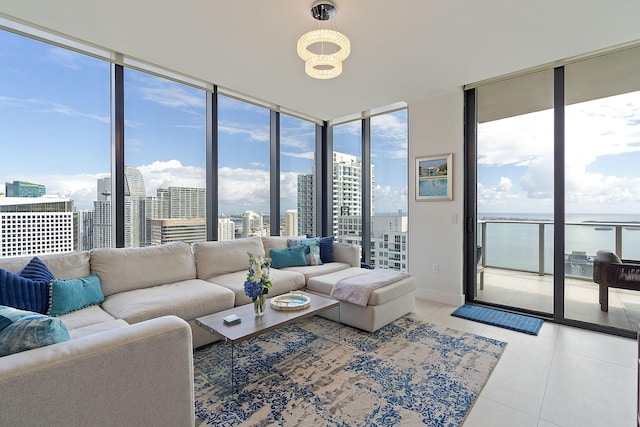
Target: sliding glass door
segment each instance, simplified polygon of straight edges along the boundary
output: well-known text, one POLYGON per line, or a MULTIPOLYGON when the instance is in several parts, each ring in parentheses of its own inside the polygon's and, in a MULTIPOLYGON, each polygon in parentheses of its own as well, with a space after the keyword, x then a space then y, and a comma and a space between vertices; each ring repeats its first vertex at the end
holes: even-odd
POLYGON ((565 67, 566 85, 566 116, 565 217, 565 318, 623 329, 637 331, 640 318, 640 292, 611 287, 607 289, 607 301, 600 305, 599 286, 594 281, 594 260, 599 250, 610 252, 623 259, 640 260, 640 60, 640 47, 616 52, 570 64, 565 67))
POLYGON ((478 273, 476 296, 479 301, 551 314, 553 305, 553 248, 551 244, 553 233, 554 142, 553 137, 553 70, 541 72, 484 86, 477 90, 477 228, 478 232, 477 253, 480 258, 476 266, 478 273))
POLYGON ((467 180, 467 254, 477 253, 477 263, 467 262, 466 291, 468 300, 535 314, 566 323, 633 337, 640 321, 640 290, 621 289, 615 286, 601 288, 594 278, 594 264, 598 251, 605 251, 624 260, 640 260, 640 106, 640 46, 568 63, 561 67, 539 71, 481 85, 467 92, 467 150, 467 167, 471 175, 467 180))

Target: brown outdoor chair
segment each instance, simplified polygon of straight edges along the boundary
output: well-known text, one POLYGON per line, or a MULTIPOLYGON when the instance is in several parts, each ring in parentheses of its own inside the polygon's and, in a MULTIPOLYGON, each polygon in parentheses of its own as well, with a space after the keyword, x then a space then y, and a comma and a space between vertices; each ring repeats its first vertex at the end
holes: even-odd
POLYGON ((599 285, 599 301, 602 311, 608 312, 608 287, 640 291, 640 260, 622 260, 615 254, 606 250, 598 250, 596 259, 594 260, 593 281, 599 285))

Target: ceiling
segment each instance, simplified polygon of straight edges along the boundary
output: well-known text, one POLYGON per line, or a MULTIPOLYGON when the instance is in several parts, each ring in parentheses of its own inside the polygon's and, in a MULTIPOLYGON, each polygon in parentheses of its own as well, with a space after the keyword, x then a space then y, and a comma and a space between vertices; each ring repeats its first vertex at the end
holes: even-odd
POLYGON ((573 0, 437 0, 334 0, 338 11, 334 26, 351 39, 352 53, 344 62, 343 75, 331 80, 314 80, 304 73, 304 62, 296 55, 296 42, 300 35, 314 28, 315 22, 309 12, 313 0, 112 0, 108 1, 67 0, 31 1, 0 0, 0 16, 86 42, 217 85, 317 119, 330 120, 375 109, 400 102, 411 103, 459 91, 463 85, 600 50, 640 40, 640 4, 637 0, 595 1, 573 0))

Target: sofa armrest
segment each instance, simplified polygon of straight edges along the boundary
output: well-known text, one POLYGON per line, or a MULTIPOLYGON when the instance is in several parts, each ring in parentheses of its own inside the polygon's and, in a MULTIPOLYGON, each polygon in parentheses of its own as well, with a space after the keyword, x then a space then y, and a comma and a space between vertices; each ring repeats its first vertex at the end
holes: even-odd
POLYGON ((132 325, 0 358, 0 425, 23 426, 65 426, 84 425, 117 426, 130 425, 187 426, 195 424, 193 375, 193 356, 191 330, 186 322, 174 316, 165 316, 132 325))
POLYGON ((351 267, 360 267, 360 249, 358 246, 344 243, 335 242, 333 246, 333 260, 336 262, 348 263, 351 267))

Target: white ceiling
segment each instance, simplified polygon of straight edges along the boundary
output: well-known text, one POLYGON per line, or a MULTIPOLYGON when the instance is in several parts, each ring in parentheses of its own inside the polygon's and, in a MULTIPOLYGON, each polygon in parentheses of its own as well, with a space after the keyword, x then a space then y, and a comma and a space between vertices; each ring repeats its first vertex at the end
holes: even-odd
POLYGON ((401 102, 411 103, 460 90, 462 85, 615 46, 640 40, 640 2, 636 0, 591 1, 583 0, 400 0, 335 0, 338 11, 335 27, 348 36, 352 46, 351 56, 343 62, 343 75, 331 80, 315 80, 305 74, 303 61, 296 55, 296 42, 300 35, 312 29, 315 22, 308 12, 314 0, 115 0, 105 1, 69 0, 0 0, 0 15, 83 41, 188 75, 318 119, 329 120, 401 102))

